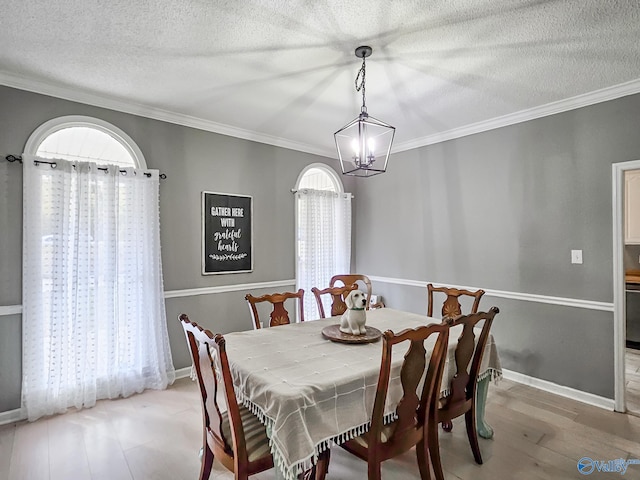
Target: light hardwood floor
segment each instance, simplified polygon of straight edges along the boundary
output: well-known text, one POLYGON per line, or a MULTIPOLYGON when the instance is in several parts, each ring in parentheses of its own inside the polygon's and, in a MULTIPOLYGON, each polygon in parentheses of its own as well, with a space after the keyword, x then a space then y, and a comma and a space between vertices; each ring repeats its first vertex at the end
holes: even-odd
POLYGON ((625 358, 626 393, 626 401, 628 410, 635 415, 640 416, 640 350, 631 349, 627 348, 625 358))
MULTIPOLYGON (((180 379, 166 391, 150 391, 124 399, 99 402, 96 407, 36 421, 0 427, 0 480, 196 480, 199 470, 198 452, 201 438, 200 407, 196 385, 188 379, 180 379)), ((563 398, 526 386, 503 380, 491 386, 486 417, 495 430, 494 440, 479 440, 485 461, 483 466, 475 465, 462 422, 458 419, 451 434, 442 432, 440 437, 446 478, 450 480, 571 479, 640 479, 640 465, 630 465, 625 475, 595 472, 587 477, 577 471, 577 460, 586 456, 595 460, 640 459, 640 418, 611 412, 563 398)), ((328 480, 366 479, 366 464, 337 447, 333 447, 328 480)), ((391 480, 419 480, 415 452, 411 452, 383 464, 383 478, 391 480)), ((234 477, 216 462, 211 479, 230 480, 234 477)), ((274 479, 271 471, 252 477, 258 480, 274 479)))

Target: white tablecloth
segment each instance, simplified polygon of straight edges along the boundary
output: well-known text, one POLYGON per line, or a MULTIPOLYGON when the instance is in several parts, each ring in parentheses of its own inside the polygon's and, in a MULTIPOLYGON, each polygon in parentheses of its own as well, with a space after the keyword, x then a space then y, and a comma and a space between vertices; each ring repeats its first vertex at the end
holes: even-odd
MULTIPOLYGON (((331 342, 320 334, 325 326, 338 323, 338 318, 325 319, 225 335, 228 355, 238 400, 253 411, 267 427, 275 463, 282 471, 286 479, 293 479, 300 472, 310 467, 321 452, 333 443, 339 444, 366 431, 370 419, 380 367, 382 346, 381 340, 374 343, 353 345, 331 342)), ((413 328, 440 320, 387 308, 367 311, 367 325, 383 331, 390 329, 396 333, 407 328, 413 328)), ((392 377, 389 390, 386 413, 391 419, 400 395, 398 371, 406 349, 394 348, 392 377)), ((495 344, 490 336, 481 367, 482 377, 490 375, 494 378, 500 376, 501 368, 495 344)), ((443 378, 443 387, 448 386, 451 378, 455 373, 454 350, 450 348, 450 356, 443 378)), ((455 345, 461 330, 450 331, 450 345, 455 345)))

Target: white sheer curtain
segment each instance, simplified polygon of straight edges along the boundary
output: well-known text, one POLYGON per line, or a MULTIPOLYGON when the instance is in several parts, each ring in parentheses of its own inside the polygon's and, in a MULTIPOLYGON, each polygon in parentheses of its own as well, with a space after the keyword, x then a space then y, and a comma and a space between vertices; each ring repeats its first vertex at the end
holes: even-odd
POLYGON ((55 169, 47 164, 34 165, 33 158, 25 156, 23 188, 24 216, 23 247, 23 405, 30 421, 45 415, 64 412, 71 405, 77 408, 93 406, 98 399, 130 395, 148 388, 162 389, 175 380, 175 374, 169 345, 164 304, 159 232, 159 179, 157 171, 149 171, 150 177, 129 168, 123 176, 114 165, 100 171, 95 164, 57 160, 55 169))
POLYGON ((351 249, 351 194, 306 189, 296 192, 298 217, 297 236, 298 251, 297 268, 297 288, 303 288, 305 292, 304 309, 305 319, 315 319, 319 316, 317 306, 310 288, 315 287, 322 289, 328 287, 331 277, 337 273, 350 273, 351 249))

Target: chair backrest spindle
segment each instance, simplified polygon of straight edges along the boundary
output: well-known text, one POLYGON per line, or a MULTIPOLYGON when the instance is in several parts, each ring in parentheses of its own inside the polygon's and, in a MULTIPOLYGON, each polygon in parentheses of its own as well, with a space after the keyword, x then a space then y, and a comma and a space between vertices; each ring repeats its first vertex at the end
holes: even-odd
POLYGON ((449 317, 454 317, 463 313, 459 298, 462 297, 472 297, 474 300, 470 313, 477 313, 480 301, 485 292, 481 289, 476 291, 461 289, 450 287, 435 287, 431 283, 427 285, 428 295, 428 299, 427 316, 433 317, 434 305, 434 293, 443 293, 446 297, 443 303, 441 311, 442 318, 449 317))
POLYGON ((270 315, 269 327, 273 327, 290 323, 289 313, 285 306, 285 300, 292 299, 297 302, 298 306, 297 316, 299 322, 304 321, 304 290, 300 289, 296 292, 289 292, 268 294, 257 297, 247 293, 245 297, 249 305, 255 329, 260 329, 262 326, 259 318, 259 314, 257 304, 263 302, 268 302, 272 304, 273 309, 270 315))
POLYGON ((417 428, 421 433, 428 416, 429 409, 434 406, 438 397, 448 342, 449 324, 432 324, 414 329, 408 329, 396 334, 387 330, 383 336, 383 350, 380 372, 372 416, 370 449, 375 442, 382 443, 381 435, 384 425, 384 411, 390 378, 392 354, 393 346, 403 342, 409 342, 409 347, 400 370, 400 379, 403 393, 396 409, 397 418, 396 425, 391 437, 385 443, 404 442, 404 436, 417 439, 415 433, 417 428), (427 355, 424 343, 431 335, 438 335, 430 355, 427 355), (425 378, 422 389, 418 391, 419 383, 424 376, 425 378), (427 366, 427 356, 430 360, 427 366), (427 372, 425 377, 425 367, 427 372))
POLYGON ((330 295, 332 300, 330 314, 331 317, 340 316, 347 310, 347 306, 345 302, 346 296, 353 290, 357 289, 357 285, 355 284, 338 287, 331 287, 321 290, 315 287, 311 289, 315 297, 320 317, 318 318, 326 318, 322 297, 324 295, 330 295))
POLYGON ((329 287, 334 287, 337 281, 341 282, 346 286, 357 284, 359 289, 360 287, 357 282, 362 282, 366 290, 367 297, 366 306, 366 310, 369 310, 372 292, 372 284, 370 280, 366 275, 360 274, 341 274, 335 275, 330 279, 329 287))

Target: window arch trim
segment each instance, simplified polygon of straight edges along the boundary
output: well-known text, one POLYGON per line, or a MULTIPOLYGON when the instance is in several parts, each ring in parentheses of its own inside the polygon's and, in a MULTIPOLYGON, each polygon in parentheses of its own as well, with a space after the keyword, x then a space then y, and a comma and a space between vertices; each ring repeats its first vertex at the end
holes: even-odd
POLYGON ((331 179, 336 189, 336 193, 344 193, 344 187, 340 178, 336 171, 327 165, 323 163, 313 163, 306 166, 300 173, 295 184, 294 190, 299 190, 301 181, 307 172, 312 169, 317 169, 321 170, 327 174, 331 179))
POLYGON ((110 123, 94 117, 74 115, 53 118, 39 126, 30 136, 25 145, 24 153, 35 156, 41 144, 47 137, 60 130, 76 127, 84 127, 96 129, 110 136, 124 147, 133 159, 137 169, 147 169, 146 161, 142 152, 133 139, 122 130, 110 123))

